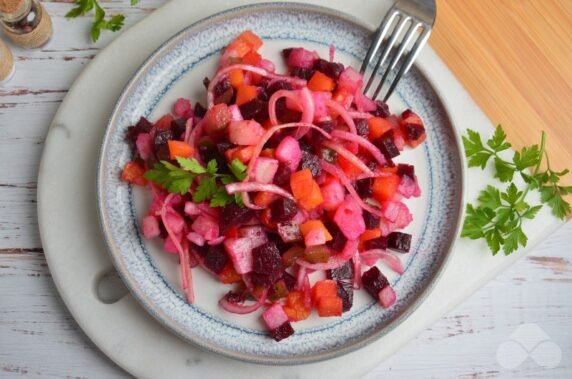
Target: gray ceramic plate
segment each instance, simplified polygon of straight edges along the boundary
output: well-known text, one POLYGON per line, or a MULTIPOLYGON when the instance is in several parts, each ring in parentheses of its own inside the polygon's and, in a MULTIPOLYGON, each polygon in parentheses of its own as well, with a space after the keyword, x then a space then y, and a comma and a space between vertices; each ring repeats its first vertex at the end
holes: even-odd
POLYGON ((414 235, 412 253, 400 257, 407 271, 398 277, 380 263, 379 268, 388 276, 398 295, 398 301, 390 310, 384 310, 363 291, 356 291, 353 309, 339 318, 320 318, 313 315, 310 319, 295 324, 296 334, 278 343, 267 337, 259 313, 243 316, 228 314, 218 307, 218 299, 229 290, 198 269, 192 270, 197 297, 196 305, 187 304, 180 287, 178 263, 176 257, 163 253, 160 244, 143 240, 139 224, 149 202, 149 195, 146 191, 129 187, 119 179, 122 168, 133 154, 124 139, 126 128, 143 116, 153 119, 169 111, 175 99, 182 96, 206 104, 202 79, 213 74, 220 51, 243 30, 252 29, 264 39, 263 56, 281 63, 280 52, 285 47, 301 46, 318 51, 321 56, 327 56, 330 43, 336 46, 336 59, 346 64, 358 65, 368 46, 370 31, 353 18, 325 8, 287 3, 274 3, 237 8, 198 22, 171 38, 146 61, 125 89, 117 104, 107 128, 100 155, 97 181, 98 205, 103 232, 116 268, 132 292, 150 314, 179 336, 206 349, 231 357, 252 362, 278 364, 294 364, 312 362, 341 355, 366 344, 388 332, 410 314, 423 299, 434 284, 448 257, 459 229, 463 195, 463 168, 459 139, 439 97, 423 74, 416 68, 401 82, 389 105, 394 113, 411 107, 426 121, 429 138, 422 148, 406 151, 397 161, 413 163, 423 192, 422 197, 406 202, 416 220, 405 230, 414 235))

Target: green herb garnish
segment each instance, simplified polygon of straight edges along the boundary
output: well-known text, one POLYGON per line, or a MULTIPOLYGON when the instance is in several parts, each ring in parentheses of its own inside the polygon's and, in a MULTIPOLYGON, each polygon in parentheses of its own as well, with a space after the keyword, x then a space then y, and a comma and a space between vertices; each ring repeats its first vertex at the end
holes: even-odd
MULTIPOLYGON (((93 42, 96 42, 99 38, 102 30, 109 30, 114 32, 119 30, 123 27, 125 18, 124 14, 118 14, 113 16, 108 19, 105 18, 106 13, 97 0, 76 0, 75 2, 77 6, 68 12, 65 17, 70 18, 75 18, 81 16, 95 9, 95 15, 90 34, 93 42)), ((131 5, 133 6, 138 4, 140 0, 131 0, 131 5)))
POLYGON ((494 135, 484 144, 479 133, 469 129, 463 140, 469 167, 480 167, 484 169, 491 158, 493 159, 496 177, 502 182, 512 182, 515 175, 519 174, 526 184, 525 189, 521 192, 513 182, 502 190, 490 185, 479 194, 478 205, 468 204, 461 236, 476 239, 484 238, 492 252, 494 256, 502 249, 506 256, 517 250, 519 246, 526 246, 528 239, 522 228, 522 224, 525 219, 533 219, 542 207, 542 204, 532 206, 525 201, 530 190, 536 190, 540 192, 541 202, 549 206, 556 217, 563 219, 572 211, 570 205, 564 200, 564 196, 572 192, 572 186, 559 186, 560 179, 570 171, 567 169, 560 172, 551 171, 548 155, 545 150, 546 135, 543 131, 540 145, 532 145, 514 153, 511 162, 499 157, 499 153, 510 148, 511 144, 506 141, 506 135, 500 124, 496 129, 494 135), (546 158, 546 169, 542 172, 540 168, 546 158))
POLYGON ((197 202, 210 201, 210 207, 222 207, 234 202, 240 205, 243 205, 240 194, 230 195, 226 192, 225 185, 235 182, 242 181, 246 176, 246 167, 242 162, 237 159, 233 160, 229 166, 232 174, 222 174, 218 173, 218 166, 216 160, 209 161, 206 167, 202 166, 195 158, 186 158, 176 157, 179 167, 167 161, 162 161, 156 164, 153 168, 145 173, 144 177, 172 193, 184 194, 188 193, 194 181, 198 183, 193 194, 193 201, 197 202))

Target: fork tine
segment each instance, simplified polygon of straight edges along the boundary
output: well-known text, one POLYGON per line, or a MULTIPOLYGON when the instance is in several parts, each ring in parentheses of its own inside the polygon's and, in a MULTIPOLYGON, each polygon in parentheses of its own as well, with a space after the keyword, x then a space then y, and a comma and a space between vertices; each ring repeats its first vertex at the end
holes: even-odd
POLYGON ((379 69, 385 62, 390 53, 399 37, 403 29, 408 22, 411 18, 405 15, 399 15, 401 16, 397 24, 394 29, 390 39, 385 46, 384 50, 381 52, 380 57, 365 87, 364 92, 368 91, 379 69))
POLYGON ((384 101, 388 101, 387 100, 395 89, 401 77, 408 72, 417 56, 429 37, 431 30, 425 27, 421 34, 418 38, 408 55, 407 59, 404 63, 400 68, 389 89, 384 98, 384 101))
POLYGON ((373 95, 373 99, 375 100, 379 94, 389 74, 395 67, 397 63, 403 54, 406 48, 410 43, 414 36, 415 32, 421 24, 412 19, 408 29, 401 43, 397 53, 393 55, 392 59, 390 63, 386 69, 373 95))
POLYGON ((396 16, 400 15, 400 12, 396 10, 392 7, 382 22, 372 40, 372 44, 370 46, 360 69, 360 73, 364 74, 373 57, 377 54, 383 40, 389 29, 393 21, 396 16))

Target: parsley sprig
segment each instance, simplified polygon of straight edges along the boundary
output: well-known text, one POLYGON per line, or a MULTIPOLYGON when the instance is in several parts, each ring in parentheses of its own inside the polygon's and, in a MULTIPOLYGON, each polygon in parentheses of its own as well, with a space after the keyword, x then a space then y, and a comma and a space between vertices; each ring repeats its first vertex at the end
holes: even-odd
POLYGON ((530 190, 537 190, 540 194, 541 202, 549 206, 556 217, 563 219, 571 212, 570 205, 564 200, 564 196, 572 192, 572 186, 559 185, 560 179, 568 173, 568 169, 558 172, 551 170, 549 159, 545 150, 546 136, 543 131, 540 145, 532 145, 515 152, 511 160, 504 160, 499 153, 509 149, 512 145, 506 141, 506 135, 500 124, 491 138, 484 143, 479 133, 469 129, 463 140, 469 167, 478 167, 485 168, 490 159, 493 159, 495 171, 494 176, 502 182, 512 182, 503 190, 490 185, 480 193, 476 205, 468 204, 461 236, 473 239, 484 238, 494 256, 502 249, 506 256, 517 250, 519 246, 526 246, 528 239, 522 228, 523 221, 534 218, 542 207, 542 204, 531 206, 526 200, 530 190), (513 180, 518 173, 526 184, 524 191, 519 191, 513 180), (543 166, 544 157, 546 162, 546 168, 543 172, 539 169, 543 166))
POLYGON ((187 194, 191 188, 192 185, 196 180, 197 184, 193 192, 193 201, 197 202, 210 201, 210 207, 222 207, 234 202, 240 205, 243 205, 240 194, 230 195, 226 192, 225 185, 235 182, 245 180, 247 167, 238 159, 234 159, 229 166, 231 174, 222 173, 218 173, 218 165, 216 160, 210 160, 205 168, 194 158, 186 159, 188 158, 175 157, 179 166, 167 161, 161 161, 145 173, 145 178, 162 187, 172 193, 187 194))
MULTIPOLYGON (((105 18, 106 13, 97 0, 77 0, 74 2, 78 5, 69 11, 66 15, 67 18, 75 18, 81 16, 95 9, 94 21, 92 25, 90 34, 93 42, 96 42, 99 38, 102 30, 109 30, 114 32, 119 30, 123 27, 125 18, 124 14, 117 14, 112 16, 108 19, 105 18)), ((140 0, 130 0, 131 6, 137 5, 140 0)))

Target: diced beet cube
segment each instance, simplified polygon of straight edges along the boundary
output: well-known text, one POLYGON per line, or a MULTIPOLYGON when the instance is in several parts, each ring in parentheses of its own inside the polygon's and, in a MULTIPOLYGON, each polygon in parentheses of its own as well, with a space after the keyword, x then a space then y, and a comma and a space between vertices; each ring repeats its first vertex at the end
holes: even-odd
POLYGON ((415 179, 415 175, 414 166, 412 165, 404 164, 400 163, 397 167, 397 173, 400 177, 407 176, 411 178, 411 179, 415 179))
POLYGON ((321 168, 320 161, 319 157, 311 153, 309 153, 305 151, 302 152, 301 169, 309 169, 311 172, 313 177, 315 178, 321 175, 321 168))
POLYGON ((391 115, 391 114, 389 110, 389 106, 384 102, 380 100, 377 100, 376 103, 377 107, 375 111, 370 112, 373 116, 386 118, 391 115))
POLYGON ((298 208, 295 201, 285 198, 281 197, 270 204, 271 216, 272 220, 276 222, 281 223, 291 220, 295 216, 298 211, 298 208))
POLYGON ((278 233, 283 241, 287 243, 301 241, 302 239, 302 235, 298 225, 291 223, 285 222, 287 223, 277 223, 277 229, 278 233))
POLYGON ((377 146, 383 154, 388 161, 400 154, 400 152, 393 140, 393 130, 388 130, 384 135, 373 141, 373 144, 377 146))
POLYGON ((389 283, 387 279, 380 271, 376 266, 374 266, 371 268, 362 275, 362 283, 364 288, 373 298, 377 299, 380 291, 385 287, 389 285, 389 283))
POLYGON ((253 271, 260 274, 269 275, 273 275, 277 272, 281 273, 283 270, 281 256, 279 251, 276 245, 272 242, 269 242, 253 250, 253 271))
POLYGON ((386 250, 388 246, 388 242, 387 237, 382 236, 377 238, 376 238, 365 242, 365 249, 368 250, 377 249, 386 250))
POLYGON ((245 120, 254 120, 258 122, 262 122, 268 118, 268 106, 266 101, 256 98, 248 102, 239 106, 240 111, 242 115, 245 120))
POLYGON ((257 212, 251 209, 244 207, 245 208, 238 206, 235 202, 222 208, 220 215, 220 227, 222 231, 226 230, 229 226, 241 224, 246 222, 257 216, 257 212))
POLYGON ((222 244, 218 244, 220 245, 209 246, 208 250, 204 258, 204 262, 205 266, 217 274, 220 274, 229 260, 227 255, 222 244))
POLYGON ((278 119, 279 123, 283 124, 286 123, 291 123, 300 121, 301 117, 301 112, 291 109, 286 106, 286 100, 283 98, 279 98, 276 103, 276 115, 278 119))
POLYGON ((319 59, 314 62, 313 68, 318 71, 319 71, 333 79, 337 80, 344 69, 344 67, 341 63, 331 62, 323 59, 319 59))
POLYGON ((289 320, 288 316, 285 312, 283 308, 280 304, 274 304, 265 311, 262 314, 263 319, 269 329, 273 330, 277 329, 289 320))
POLYGON ((201 246, 197 245, 198 244, 191 243, 191 248, 195 253, 204 258, 207 254, 209 250, 210 245, 205 244, 201 246))
POLYGON ((348 241, 344 234, 341 232, 335 223, 328 223, 326 226, 328 230, 333 237, 332 241, 328 242, 328 246, 333 250, 337 252, 341 252, 344 248, 347 241, 348 241))
POLYGON ((173 132, 169 129, 160 129, 156 131, 155 136, 153 141, 155 148, 156 148, 162 145, 166 145, 168 141, 173 139, 173 132))
POLYGON ((334 129, 337 124, 335 121, 331 120, 324 120, 326 121, 321 121, 315 124, 323 130, 328 133, 331 133, 334 129))
POLYGON ((270 275, 261 274, 253 272, 250 273, 250 278, 253 285, 258 286, 268 286, 272 284, 272 281, 270 275))
POLYGON ((300 144, 300 148, 302 152, 312 153, 313 150, 312 147, 306 140, 302 139, 303 140, 298 140, 299 144, 300 144))
POLYGON ((339 281, 353 282, 354 272, 353 264, 349 261, 343 265, 335 269, 327 270, 327 278, 339 281))
POLYGON ((380 218, 374 215, 369 212, 364 210, 363 214, 364 220, 366 227, 366 229, 372 229, 379 228, 380 220, 380 218))
POLYGON ((314 74, 314 70, 313 69, 298 67, 293 67, 291 70, 291 75, 294 76, 298 77, 305 80, 309 80, 312 76, 314 74))
POLYGON ((200 157, 204 162, 208 162, 214 159, 217 163, 217 165, 219 172, 228 172, 229 170, 227 166, 227 163, 224 152, 232 146, 231 144, 226 141, 218 143, 216 145, 209 141, 210 142, 201 142, 198 148, 200 157))
POLYGON ((273 339, 278 342, 294 334, 294 330, 291 325, 290 322, 286 322, 279 327, 270 331, 270 334, 273 339))
POLYGON ((353 295, 354 291, 353 288, 353 284, 345 282, 339 281, 337 283, 337 294, 342 300, 342 311, 345 312, 349 311, 352 307, 353 303, 353 295))
POLYGON ((292 90, 292 86, 288 82, 282 81, 276 81, 269 85, 266 89, 266 93, 269 98, 271 96, 275 93, 280 90, 292 90))
POLYGON ((133 126, 129 126, 127 129, 126 138, 129 141, 134 143, 136 140, 138 135, 142 133, 148 133, 153 128, 153 124, 143 117, 141 117, 137 123, 133 126))
POLYGON ((283 162, 279 164, 279 166, 277 172, 274 177, 273 182, 277 185, 283 187, 289 186, 290 178, 292 171, 289 167, 288 163, 283 163, 283 162))
POLYGON ((358 194, 359 194, 361 198, 368 198, 373 196, 373 178, 368 178, 364 179, 358 180, 355 183, 356 190, 358 194))
POLYGON ((173 134, 173 138, 176 140, 182 140, 184 136, 184 134, 186 130, 186 120, 182 118, 178 118, 180 119, 174 119, 171 123, 171 130, 173 134))
POLYGON ((393 232, 388 235, 387 240, 387 246, 392 249, 395 250, 406 253, 409 252, 411 243, 412 236, 410 234, 398 232, 393 232))
POLYGON ((228 78, 225 78, 217 83, 214 88, 214 104, 223 103, 230 104, 233 96, 234 95, 234 91, 232 87, 228 78))
POLYGON ((369 133, 369 128, 368 123, 366 119, 360 119, 356 121, 354 119, 355 127, 356 125, 357 134, 363 137, 368 137, 369 133))
POLYGON ((282 57, 287 61, 290 55, 293 50, 293 48, 285 48, 287 49, 283 49, 281 53, 282 57))
POLYGON ((206 113, 207 109, 201 104, 197 102, 198 103, 195 103, 194 111, 194 115, 199 118, 203 118, 206 113))
POLYGON ((403 127, 406 137, 408 141, 415 141, 419 139, 425 132, 425 128, 421 125, 406 123, 403 127))

